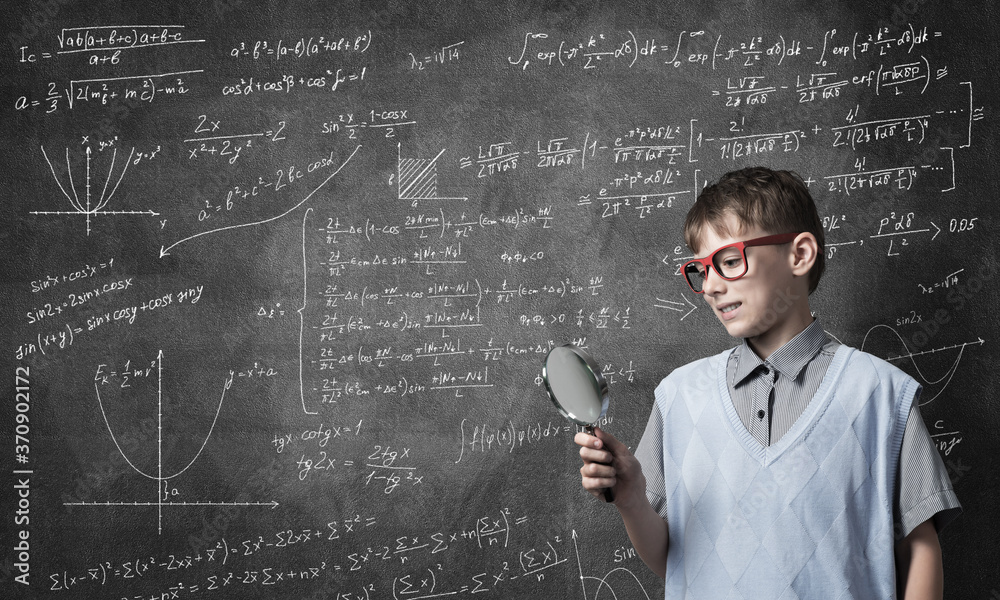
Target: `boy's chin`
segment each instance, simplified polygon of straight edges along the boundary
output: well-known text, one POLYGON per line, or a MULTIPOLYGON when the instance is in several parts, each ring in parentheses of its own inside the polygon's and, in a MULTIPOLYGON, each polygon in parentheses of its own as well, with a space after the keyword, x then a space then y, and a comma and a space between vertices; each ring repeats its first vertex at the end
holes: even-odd
POLYGON ((722 323, 731 337, 739 339, 754 337, 760 333, 752 330, 752 328, 748 327, 738 319, 736 320, 722 323))

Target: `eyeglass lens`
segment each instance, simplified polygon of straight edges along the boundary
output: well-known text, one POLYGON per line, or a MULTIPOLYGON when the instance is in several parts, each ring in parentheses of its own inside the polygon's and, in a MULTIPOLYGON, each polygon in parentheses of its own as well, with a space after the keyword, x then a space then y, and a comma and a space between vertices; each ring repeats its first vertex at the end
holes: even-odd
MULTIPOLYGON (((736 279, 744 275, 747 269, 746 260, 740 249, 733 247, 727 247, 719 250, 713 254, 711 258, 713 267, 719 275, 728 280, 736 279)), ((685 266, 684 275, 691 287, 697 292, 702 292, 707 274, 704 265, 700 262, 692 261, 685 266)))

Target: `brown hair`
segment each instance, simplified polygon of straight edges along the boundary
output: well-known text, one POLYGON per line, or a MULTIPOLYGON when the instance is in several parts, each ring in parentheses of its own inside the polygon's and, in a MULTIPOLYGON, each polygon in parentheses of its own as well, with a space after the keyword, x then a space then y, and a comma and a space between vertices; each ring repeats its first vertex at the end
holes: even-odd
POLYGON ((808 232, 814 235, 818 243, 818 251, 815 263, 809 273, 809 293, 813 292, 817 287, 825 267, 824 232, 815 204, 803 180, 794 172, 757 167, 750 167, 724 174, 716 183, 703 189, 687 215, 684 226, 684 239, 690 249, 695 250, 706 225, 710 226, 722 235, 732 237, 749 228, 757 228, 769 235, 796 232, 808 232), (729 214, 738 219, 740 231, 730 232, 724 221, 729 214))

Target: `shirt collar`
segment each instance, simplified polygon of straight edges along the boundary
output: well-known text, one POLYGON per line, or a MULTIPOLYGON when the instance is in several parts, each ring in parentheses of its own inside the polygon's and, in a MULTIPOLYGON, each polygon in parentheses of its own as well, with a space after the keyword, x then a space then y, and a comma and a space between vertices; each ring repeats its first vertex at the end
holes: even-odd
POLYGON ((827 341, 827 336, 818 320, 814 319, 810 325, 770 355, 766 361, 761 359, 752 349, 745 338, 740 346, 736 348, 735 358, 737 362, 732 383, 734 387, 739 385, 758 369, 762 365, 766 365, 775 369, 779 374, 792 380, 796 379, 802 370, 820 351, 827 341))

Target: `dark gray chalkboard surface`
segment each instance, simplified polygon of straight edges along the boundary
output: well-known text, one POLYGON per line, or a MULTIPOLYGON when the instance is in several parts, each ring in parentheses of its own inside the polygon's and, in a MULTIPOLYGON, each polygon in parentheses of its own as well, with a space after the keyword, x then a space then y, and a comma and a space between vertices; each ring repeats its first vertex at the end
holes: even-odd
POLYGON ((812 303, 829 334, 899 365, 924 385, 921 409, 966 511, 942 533, 948 598, 998 598, 997 339, 997 9, 991 2, 520 2, 133 2, 3 2, 0 307, 3 375, 0 595, 5 598, 311 598, 416 600, 426 598, 656 598, 663 587, 634 554, 614 511, 580 490, 574 431, 548 404, 538 375, 547 349, 574 340, 597 357, 609 382, 612 401, 605 427, 634 446, 652 406, 652 389, 672 368, 735 344, 679 278, 682 219, 702 186, 727 171, 756 163, 796 171, 808 181, 827 229, 827 274, 812 303))

